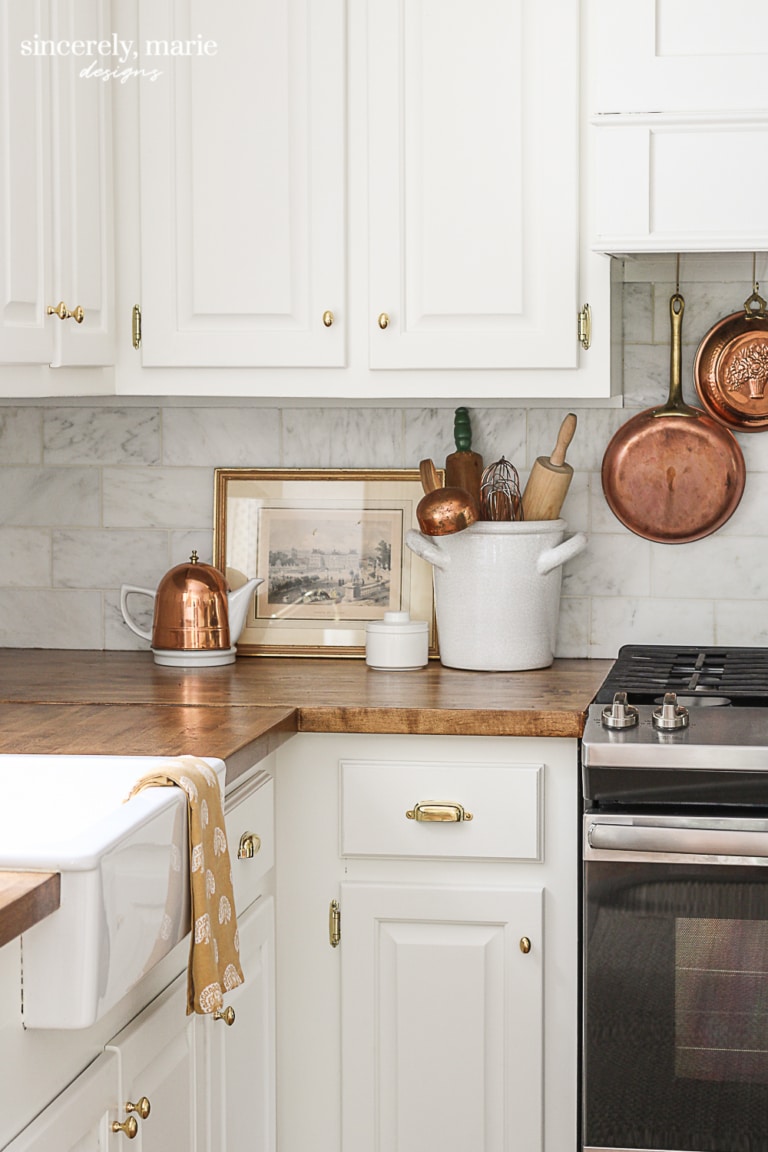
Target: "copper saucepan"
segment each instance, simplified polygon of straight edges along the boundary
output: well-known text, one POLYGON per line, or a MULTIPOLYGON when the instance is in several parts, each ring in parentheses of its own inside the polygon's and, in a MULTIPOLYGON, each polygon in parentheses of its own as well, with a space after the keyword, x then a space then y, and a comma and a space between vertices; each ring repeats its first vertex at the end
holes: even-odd
POLYGON ((751 296, 745 301, 743 309, 726 317, 713 326, 700 343, 694 362, 694 381, 701 402, 709 413, 724 424, 745 432, 758 432, 768 429, 768 317, 765 300, 758 294, 756 286, 751 296))
POLYGON ((683 401, 681 378, 681 340, 684 300, 678 292, 670 298, 671 331, 670 382, 669 398, 663 406, 639 412, 618 430, 606 449, 602 466, 602 483, 607 502, 618 519, 635 534, 663 544, 694 541, 711 534, 726 522, 738 505, 744 489, 746 474, 744 459, 738 442, 727 428, 700 409, 689 406, 683 401))

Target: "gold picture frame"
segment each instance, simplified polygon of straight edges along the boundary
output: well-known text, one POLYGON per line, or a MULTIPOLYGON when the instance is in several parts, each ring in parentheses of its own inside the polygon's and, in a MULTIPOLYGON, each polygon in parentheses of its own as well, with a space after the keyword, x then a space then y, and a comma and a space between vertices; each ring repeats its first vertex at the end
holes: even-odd
POLYGON ((419 469, 368 470, 216 468, 214 476, 214 562, 234 590, 254 575, 263 578, 248 607, 245 627, 237 643, 238 655, 353 657, 365 656, 365 622, 382 618, 386 610, 408 611, 412 618, 429 622, 429 657, 438 658, 432 567, 405 547, 405 533, 418 525, 416 509, 423 494, 419 469))

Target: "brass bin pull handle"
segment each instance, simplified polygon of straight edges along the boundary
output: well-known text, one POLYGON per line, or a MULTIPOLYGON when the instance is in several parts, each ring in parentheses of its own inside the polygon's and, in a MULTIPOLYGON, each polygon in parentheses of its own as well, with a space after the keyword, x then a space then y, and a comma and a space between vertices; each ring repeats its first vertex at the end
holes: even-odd
POLYGON ((419 802, 411 809, 406 812, 406 818, 420 822, 456 822, 469 821, 473 819, 473 814, 465 810, 461 804, 452 802, 419 802))
POLYGON ((84 316, 84 309, 78 304, 74 310, 70 311, 64 301, 60 301, 57 306, 47 306, 47 315, 56 315, 62 320, 73 318, 78 324, 83 322, 84 316))
POLYGON ((240 839, 237 854, 238 860, 251 859, 259 852, 261 846, 261 839, 257 834, 250 832, 244 832, 240 839))

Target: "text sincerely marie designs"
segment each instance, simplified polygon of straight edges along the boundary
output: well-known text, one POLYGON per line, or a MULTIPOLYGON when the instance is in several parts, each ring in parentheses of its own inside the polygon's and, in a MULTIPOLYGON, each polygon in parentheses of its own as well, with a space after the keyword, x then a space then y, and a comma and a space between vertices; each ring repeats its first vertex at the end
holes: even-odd
POLYGON ((80 77, 87 78, 114 79, 124 81, 132 77, 139 76, 154 80, 163 73, 158 68, 148 70, 142 67, 133 67, 130 62, 147 58, 211 57, 218 54, 218 44, 215 40, 206 39, 200 34, 190 39, 147 39, 141 44, 133 40, 121 39, 115 32, 107 39, 45 39, 36 34, 33 38, 20 41, 20 55, 27 57, 69 57, 90 58, 90 63, 80 71, 80 77), (106 58, 121 67, 98 67, 97 58, 106 58))

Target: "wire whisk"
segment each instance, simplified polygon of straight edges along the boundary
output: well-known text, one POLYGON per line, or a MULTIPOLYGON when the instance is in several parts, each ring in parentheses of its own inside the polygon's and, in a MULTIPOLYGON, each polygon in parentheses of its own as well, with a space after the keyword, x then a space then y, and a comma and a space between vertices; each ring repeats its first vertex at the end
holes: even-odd
POLYGON ((521 492, 518 472, 514 466, 502 456, 499 460, 484 468, 481 479, 481 518, 488 521, 523 520, 523 514, 521 492))

